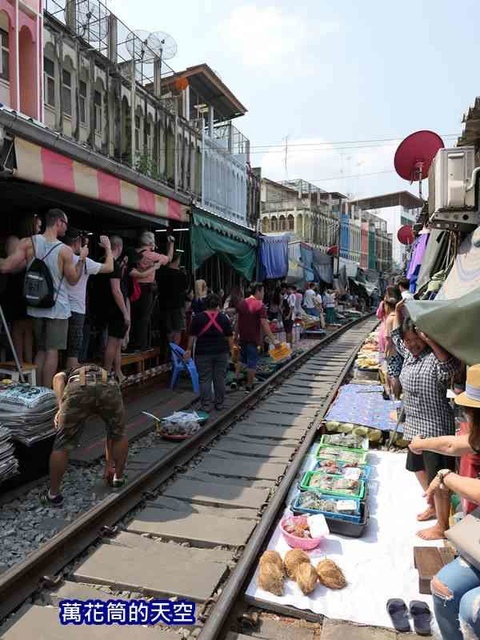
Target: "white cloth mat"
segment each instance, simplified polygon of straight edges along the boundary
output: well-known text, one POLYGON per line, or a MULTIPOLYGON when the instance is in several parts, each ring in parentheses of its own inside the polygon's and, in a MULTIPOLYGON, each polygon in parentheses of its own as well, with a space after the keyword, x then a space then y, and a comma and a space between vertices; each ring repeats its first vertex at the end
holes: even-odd
MULTIPOLYGON (((355 539, 330 534, 320 546, 309 553, 313 564, 326 555, 337 563, 344 572, 348 582, 348 587, 340 591, 329 590, 319 584, 310 596, 304 596, 294 581, 285 580, 285 594, 280 598, 257 587, 255 574, 247 590, 247 596, 264 601, 311 611, 334 619, 347 620, 361 624, 394 628, 386 609, 386 601, 391 598, 403 598, 407 604, 414 599, 426 601, 433 612, 432 596, 418 593, 418 573, 413 566, 413 546, 442 546, 442 541, 426 542, 415 536, 418 530, 434 523, 418 523, 415 516, 427 507, 421 489, 413 473, 405 471, 405 453, 370 452, 368 462, 372 467, 372 474, 369 482, 370 522, 363 538, 355 539)), ((277 526, 267 548, 276 549, 283 558, 289 548, 277 526)))

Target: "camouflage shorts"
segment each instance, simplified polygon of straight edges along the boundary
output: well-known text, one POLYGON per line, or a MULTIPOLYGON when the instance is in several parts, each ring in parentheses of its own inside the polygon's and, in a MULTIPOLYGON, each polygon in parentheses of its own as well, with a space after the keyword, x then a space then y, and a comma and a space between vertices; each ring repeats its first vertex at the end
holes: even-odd
POLYGON ((57 435, 53 446, 54 450, 67 450, 72 449, 76 446, 85 422, 89 417, 98 416, 106 422, 107 439, 118 440, 125 436, 126 430, 125 410, 120 387, 115 383, 99 383, 83 386, 76 382, 68 384, 64 393, 58 418, 58 426, 57 435))

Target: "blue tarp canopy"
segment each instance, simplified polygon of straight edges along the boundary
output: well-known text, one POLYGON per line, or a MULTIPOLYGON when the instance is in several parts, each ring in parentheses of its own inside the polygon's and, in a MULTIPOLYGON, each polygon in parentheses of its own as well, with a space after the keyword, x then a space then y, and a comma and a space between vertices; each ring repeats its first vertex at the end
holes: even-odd
POLYGON ((332 257, 322 253, 318 250, 314 248, 313 255, 313 267, 317 280, 321 280, 329 285, 331 283, 333 278, 332 267, 332 257))
POLYGON ((286 277, 288 270, 288 248, 289 234, 282 234, 280 235, 262 235, 260 238, 260 259, 262 272, 261 279, 280 279, 286 277))

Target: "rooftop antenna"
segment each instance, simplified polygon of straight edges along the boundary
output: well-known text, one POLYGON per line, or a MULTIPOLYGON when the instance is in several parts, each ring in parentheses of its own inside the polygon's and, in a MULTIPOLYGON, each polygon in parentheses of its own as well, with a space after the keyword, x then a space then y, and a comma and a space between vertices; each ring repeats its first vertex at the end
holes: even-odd
MULTIPOLYGON (((91 43, 95 41, 99 43, 107 37, 108 33, 108 12, 98 0, 71 0, 76 2, 76 14, 77 32, 79 36, 91 43)), ((68 7, 64 10, 68 12, 68 7)))
POLYGON ((162 64, 163 61, 174 57, 177 51, 177 45, 174 39, 168 34, 162 31, 151 33, 144 30, 138 30, 131 33, 127 39, 125 44, 128 51, 132 58, 131 63, 131 76, 132 80, 131 93, 131 163, 133 168, 135 165, 135 133, 136 89, 136 63, 154 65, 154 91, 156 96, 160 97, 160 87, 162 64))
POLYGON ((421 130, 410 135, 403 140, 397 149, 395 154, 394 161, 395 170, 399 176, 411 183, 419 181, 419 196, 423 201, 422 188, 422 180, 427 177, 432 162, 439 149, 444 148, 444 143, 441 137, 437 134, 428 130, 421 130))

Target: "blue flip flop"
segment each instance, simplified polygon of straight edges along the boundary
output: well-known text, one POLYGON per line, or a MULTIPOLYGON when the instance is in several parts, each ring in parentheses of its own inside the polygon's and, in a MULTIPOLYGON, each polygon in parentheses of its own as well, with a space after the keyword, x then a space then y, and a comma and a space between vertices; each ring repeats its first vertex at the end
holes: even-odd
POLYGON ((426 602, 414 600, 410 602, 409 611, 413 620, 415 633, 421 636, 432 636, 431 623, 432 615, 428 605, 426 602))
POLYGON ((397 632, 405 633, 411 631, 410 623, 408 617, 408 611, 406 603, 401 599, 389 599, 386 606, 394 627, 397 632))

